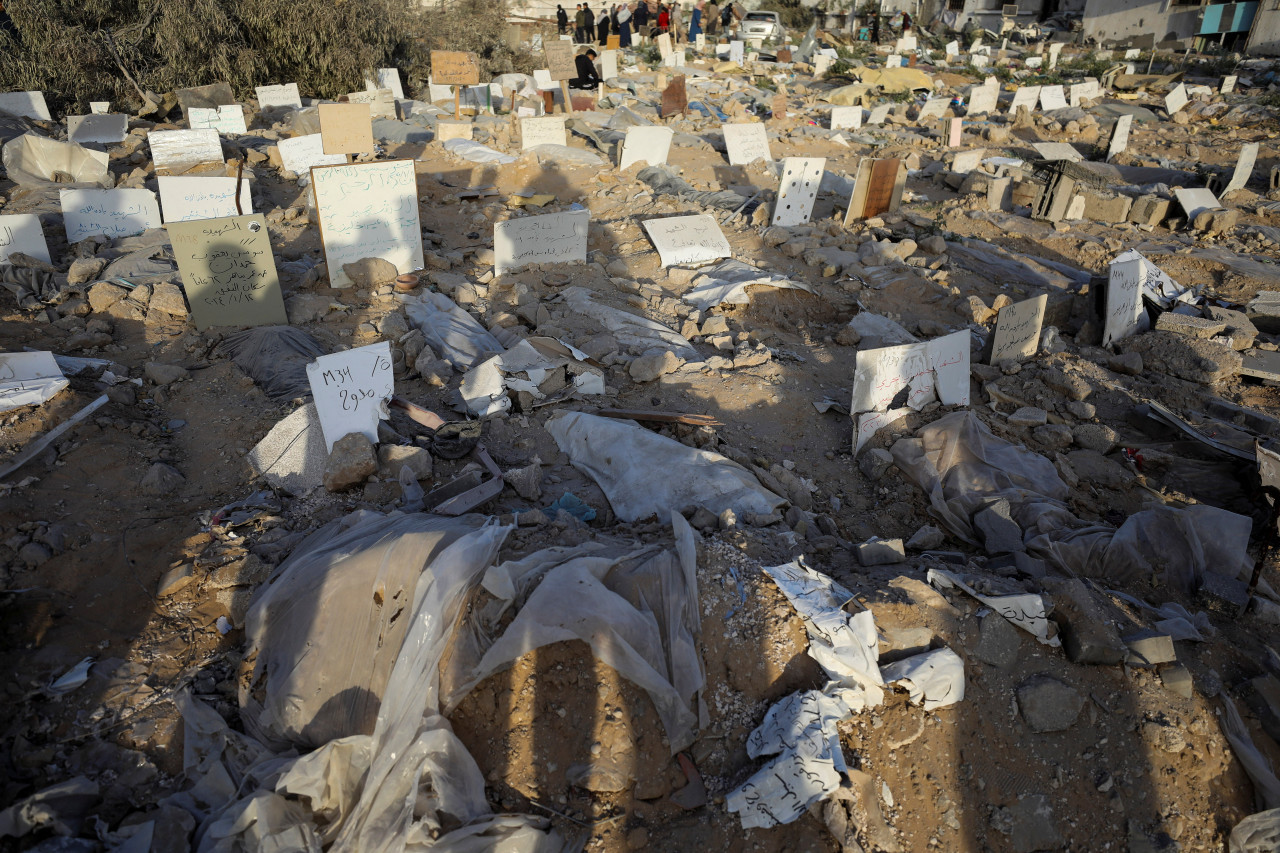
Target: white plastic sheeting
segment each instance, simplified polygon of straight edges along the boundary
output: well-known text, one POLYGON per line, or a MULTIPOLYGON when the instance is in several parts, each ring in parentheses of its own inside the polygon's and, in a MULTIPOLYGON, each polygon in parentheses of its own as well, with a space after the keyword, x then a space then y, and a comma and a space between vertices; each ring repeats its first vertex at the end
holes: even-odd
POLYGON ((505 350, 495 337, 446 295, 426 290, 419 295, 404 295, 400 297, 410 321, 423 332, 427 342, 440 357, 449 361, 460 371, 466 371, 490 356, 501 353, 505 350))
POLYGON ((758 286, 783 289, 797 289, 812 292, 806 283, 789 280, 785 275, 765 271, 740 261, 729 259, 705 270, 693 280, 691 289, 682 296, 683 300, 704 311, 718 304, 750 304, 747 288, 758 286))
POLYGON ((617 516, 627 522, 703 507, 717 514, 729 508, 739 515, 747 513, 769 514, 786 501, 764 488, 751 472, 720 454, 691 447, 643 428, 633 422, 568 411, 548 420, 545 427, 575 467, 592 477, 603 490, 617 516))
POLYGON ((108 170, 108 157, 106 153, 85 148, 77 144, 57 141, 33 134, 24 134, 5 143, 0 158, 10 180, 25 185, 55 183, 55 173, 64 173, 70 175, 74 183, 110 187, 115 183, 108 170))

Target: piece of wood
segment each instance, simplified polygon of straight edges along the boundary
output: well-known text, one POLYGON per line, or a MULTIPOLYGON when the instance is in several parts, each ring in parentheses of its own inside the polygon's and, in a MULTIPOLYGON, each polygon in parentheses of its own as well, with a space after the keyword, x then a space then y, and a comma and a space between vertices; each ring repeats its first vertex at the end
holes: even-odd
POLYGON ((454 51, 432 50, 430 56, 432 81, 439 85, 459 86, 464 85, 478 85, 480 70, 477 58, 474 53, 463 51, 454 51))
POLYGON ((320 122, 322 147, 325 154, 354 154, 374 152, 375 144, 372 136, 371 113, 369 104, 346 104, 321 104, 318 109, 320 122))
POLYGON ((686 87, 686 76, 678 75, 669 83, 662 93, 662 100, 659 116, 665 119, 677 114, 687 115, 688 103, 686 87))
POLYGON ((900 159, 883 159, 863 158, 859 163, 854 186, 845 220, 846 226, 859 219, 868 218, 896 210, 900 203, 906 180, 906 170, 900 159))
POLYGON ((560 81, 560 86, 563 99, 563 109, 566 114, 571 114, 575 111, 574 106, 573 99, 568 86, 567 81, 560 81))

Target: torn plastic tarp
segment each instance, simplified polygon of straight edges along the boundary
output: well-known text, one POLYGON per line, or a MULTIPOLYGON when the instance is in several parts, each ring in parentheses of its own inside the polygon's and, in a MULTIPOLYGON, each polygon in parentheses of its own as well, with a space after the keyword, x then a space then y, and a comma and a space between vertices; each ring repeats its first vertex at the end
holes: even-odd
POLYGON ((425 291, 419 295, 404 295, 400 297, 409 318, 424 334, 426 341, 440 357, 449 361, 457 369, 464 372, 491 355, 503 353, 504 349, 495 337, 446 295, 430 291, 425 291))
POLYGON ((65 275, 34 268, 13 265, 14 256, 10 254, 8 263, 0 264, 0 286, 13 294, 19 307, 26 310, 33 310, 39 308, 44 304, 55 304, 61 301, 69 289, 65 275))
POLYGON ((664 726, 672 755, 690 746, 697 728, 707 723, 706 714, 695 709, 695 697, 706 683, 697 642, 700 624, 693 531, 683 517, 673 511, 674 548, 601 539, 575 548, 552 548, 497 566, 486 574, 483 585, 498 601, 476 612, 449 668, 454 685, 446 691, 445 707, 448 714, 478 683, 538 647, 575 639, 589 644, 595 656, 648 693, 664 726), (489 641, 507 608, 519 607, 515 617, 497 639, 489 641))
POLYGON ((681 297, 703 311, 720 304, 750 304, 747 287, 758 286, 787 289, 797 289, 813 292, 807 284, 791 280, 781 273, 770 273, 740 261, 729 259, 704 270, 692 280, 692 288, 681 297))
POLYGON ((574 286, 565 289, 560 293, 568 307, 574 311, 597 321, 615 337, 622 346, 636 348, 642 352, 657 348, 668 350, 686 361, 701 361, 702 357, 689 340, 668 327, 650 319, 615 308, 597 300, 594 292, 584 287, 574 286))
POLYGON ((326 354, 312 337, 297 327, 287 326, 259 326, 228 335, 215 349, 215 355, 227 356, 259 385, 271 399, 306 397, 311 393, 306 371, 307 364, 326 354))
POLYGON ((786 501, 764 488, 750 471, 717 453, 692 448, 648 430, 631 421, 596 416, 577 412, 564 412, 548 420, 545 427, 575 467, 592 477, 604 492, 617 516, 626 522, 702 507, 716 514, 731 508, 739 517, 747 513, 769 514, 786 501))
POLYGON ((1249 578, 1253 563, 1247 552, 1251 519, 1204 504, 1184 508, 1158 507, 1132 514, 1119 529, 1105 524, 1084 522, 1069 511, 1064 502, 1069 492, 1050 460, 993 435, 972 412, 955 412, 920 429, 916 437, 900 439, 891 449, 899 469, 928 495, 932 513, 952 534, 976 546, 978 541, 970 520, 974 514, 995 499, 1006 498, 1022 531, 1027 551, 1072 576, 1104 578, 1120 582, 1163 575, 1165 583, 1185 591, 1196 588, 1206 567, 1233 578, 1249 578))
POLYGON ((20 837, 38 829, 48 829, 60 836, 73 837, 79 834, 86 815, 100 800, 98 783, 84 776, 77 776, 40 790, 17 802, 0 812, 0 837, 20 837))
POLYGON ((743 208, 749 199, 734 192, 726 190, 712 192, 696 190, 679 176, 675 169, 669 166, 647 166, 636 173, 636 178, 650 187, 655 193, 674 195, 682 200, 713 208, 725 210, 737 210, 742 207, 744 215, 749 215, 758 204, 758 200, 743 208))
POLYGON ((500 152, 474 141, 466 139, 450 139, 442 143, 446 150, 471 162, 504 164, 515 163, 517 158, 500 152))
POLYGON ((22 406, 39 405, 51 399, 69 385, 69 380, 65 378, 51 352, 0 353, 0 412, 8 411, 22 406))
POLYGON ((521 157, 535 159, 539 164, 547 163, 586 167, 601 166, 605 165, 605 160, 598 155, 585 149, 550 143, 545 143, 526 149, 521 153, 521 157))
POLYGON ((33 134, 24 134, 5 143, 0 156, 9 179, 19 184, 59 183, 65 185, 76 184, 112 187, 114 181, 108 169, 108 156, 105 152, 92 150, 73 143, 61 142, 33 134), (58 180, 59 173, 69 176, 69 180, 58 180))
POLYGON ((1251 815, 1240 822, 1232 831, 1230 837, 1230 853, 1274 853, 1280 849, 1280 808, 1275 808, 1251 815))
POLYGON ((910 702, 921 705, 926 712, 955 704, 963 700, 965 693, 964 666, 962 659, 950 648, 938 648, 885 665, 880 672, 886 683, 902 683, 908 688, 910 702))
POLYGON ((575 392, 586 395, 603 395, 606 390, 603 370, 588 363, 586 354, 569 348, 555 339, 544 337, 523 339, 505 352, 483 361, 465 374, 460 385, 460 393, 470 414, 481 417, 502 413, 510 409, 512 404, 508 391, 525 391, 540 401, 570 386, 575 392), (556 387, 543 391, 542 386, 549 380, 555 382, 558 378, 556 371, 563 368, 565 382, 558 382, 556 387))

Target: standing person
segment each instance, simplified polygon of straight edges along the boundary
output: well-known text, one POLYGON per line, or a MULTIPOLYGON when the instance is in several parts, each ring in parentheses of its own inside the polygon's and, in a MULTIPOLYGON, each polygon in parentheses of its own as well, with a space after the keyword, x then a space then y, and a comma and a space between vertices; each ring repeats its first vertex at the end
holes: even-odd
POLYGON ((726 36, 730 36, 730 27, 734 17, 733 10, 733 2, 727 2, 721 12, 721 29, 726 36))
POLYGON ((568 23, 568 15, 561 5, 557 5, 556 18, 559 36, 567 33, 568 23))
POLYGON ((672 2, 670 6, 670 31, 673 44, 679 44, 682 40, 684 34, 682 31, 682 9, 679 2, 672 2))
POLYGON ((575 35, 575 42, 580 43, 585 43, 589 41, 587 35, 589 28, 593 26, 594 16, 591 15, 588 4, 584 3, 579 6, 575 21, 576 28, 575 35))
POLYGON ((703 12, 703 25, 708 41, 714 44, 716 40, 720 18, 720 10, 718 5, 714 0, 710 0, 705 6, 703 12))
POLYGON ((649 22, 649 10, 647 0, 637 0, 632 16, 632 23, 638 42, 643 42, 646 35, 649 22))
POLYGON ((880 16, 878 12, 873 14, 871 24, 871 31, 870 35, 872 44, 879 44, 880 40, 880 16))
POLYGON ((660 2, 658 7, 657 28, 658 33, 664 33, 668 32, 670 25, 670 12, 665 3, 660 2))
POLYGON ((608 6, 603 6, 596 22, 596 29, 600 46, 606 45, 609 32, 610 17, 608 6))
POLYGON ((697 0, 691 16, 688 34, 688 42, 692 44, 696 42, 696 36, 703 34, 702 26, 703 12, 705 5, 705 0, 697 0))
POLYGON ((903 12, 903 32, 904 36, 909 34, 911 29, 911 17, 909 13, 903 12))
POLYGON ((624 48, 630 47, 632 42, 631 33, 631 23, 633 18, 633 14, 628 4, 622 4, 619 8, 616 18, 618 24, 619 46, 624 48))

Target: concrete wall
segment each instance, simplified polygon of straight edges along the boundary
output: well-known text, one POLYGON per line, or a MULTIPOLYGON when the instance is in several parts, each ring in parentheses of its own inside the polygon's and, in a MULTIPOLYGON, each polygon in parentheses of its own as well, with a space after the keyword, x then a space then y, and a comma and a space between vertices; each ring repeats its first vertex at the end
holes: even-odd
POLYGON ((1280 56, 1280 9, 1274 7, 1273 4, 1264 0, 1262 7, 1258 10, 1250 40, 1246 48, 1246 52, 1251 55, 1259 55, 1280 56))
POLYGON ((1169 39, 1184 39, 1192 37, 1198 28, 1199 10, 1198 6, 1177 6, 1166 0, 1087 0, 1084 15, 1084 32, 1086 36, 1101 41, 1115 41, 1153 33, 1157 42, 1169 39))

